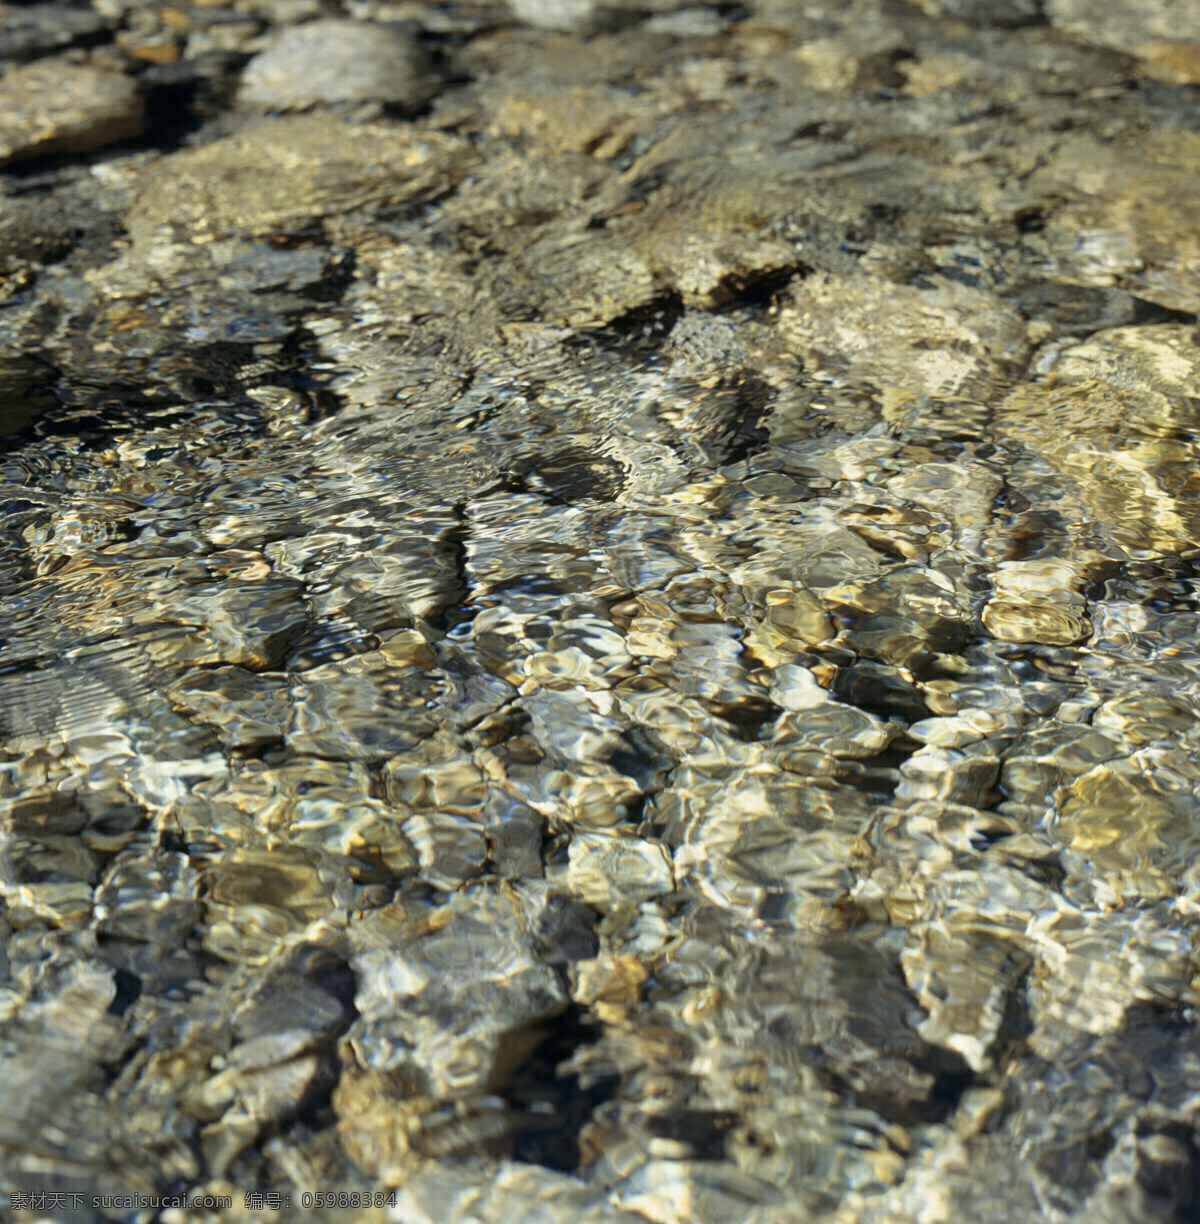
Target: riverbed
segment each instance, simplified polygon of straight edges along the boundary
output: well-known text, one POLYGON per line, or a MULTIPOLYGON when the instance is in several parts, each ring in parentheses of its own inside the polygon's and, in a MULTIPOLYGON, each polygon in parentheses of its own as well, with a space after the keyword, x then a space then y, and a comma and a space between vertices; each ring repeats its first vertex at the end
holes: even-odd
POLYGON ((1200 1209, 1200 729, 1200 333, 1200 9, 1170 0, 463 1, 202 0, 189 8, 101 0, 0 10, 0 1120, 0 1179, 14 1220, 387 1221, 404 1224, 893 1224, 1190 1221, 1200 1209))

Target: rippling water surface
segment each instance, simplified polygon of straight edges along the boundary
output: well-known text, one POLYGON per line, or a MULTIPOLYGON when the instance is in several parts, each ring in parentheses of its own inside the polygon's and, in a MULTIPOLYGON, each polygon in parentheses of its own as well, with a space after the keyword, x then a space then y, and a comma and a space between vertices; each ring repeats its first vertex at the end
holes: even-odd
POLYGON ((1170 0, 1046 0, 676 3, 224 4, 161 12, 120 1, 5 10, 0 45, 28 107, 0 129, 0 938, 0 1178, 14 1219, 248 1221, 276 1202, 285 1218, 434 1224, 892 1224, 1192 1221, 1200 1210, 1200 728, 1198 424, 1200 24, 1170 0))

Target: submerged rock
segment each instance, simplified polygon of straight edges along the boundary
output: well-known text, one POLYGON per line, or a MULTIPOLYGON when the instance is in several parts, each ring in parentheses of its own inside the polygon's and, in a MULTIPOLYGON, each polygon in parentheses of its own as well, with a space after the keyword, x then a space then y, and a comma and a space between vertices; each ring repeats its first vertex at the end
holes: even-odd
POLYGON ((1100 331, 1082 343, 1048 353, 1031 381, 1014 391, 997 410, 997 432, 1001 438, 1018 441, 1053 464, 1065 477, 1075 482, 1088 506, 1108 523, 1115 538, 1131 548, 1192 548, 1200 535, 1191 489, 1196 478, 1192 434, 1195 396, 1200 388, 1200 362, 1193 328, 1175 323, 1100 331))
POLYGON ((10 69, 0 80, 0 165, 42 155, 86 153, 140 135, 143 126, 144 104, 135 81, 121 73, 77 63, 64 57, 45 59, 10 69))
POLYGON ((170 155, 150 169, 129 218, 132 235, 147 238, 165 227, 195 239, 233 233, 264 234, 351 209, 426 200, 446 189, 464 173, 472 158, 466 143, 439 133, 418 134, 399 126, 348 124, 328 116, 306 116, 255 122, 238 135, 170 155))
POLYGON ((519 21, 537 27, 554 30, 567 30, 588 29, 601 7, 595 0, 508 0, 512 15, 519 21))
POLYGON ((1155 132, 1142 140, 1108 142, 1086 134, 1064 142, 1051 162, 1037 172, 1031 183, 1035 190, 1065 193, 1066 206, 1055 210, 1038 242, 1061 271, 1062 280, 1093 287, 1122 286, 1169 309, 1194 314, 1200 306, 1195 284, 1195 270, 1200 264, 1200 248, 1195 237, 1197 204, 1182 190, 1200 148, 1200 133, 1183 130, 1155 132))
POLYGON ((1195 82, 1200 79, 1200 20, 1190 6, 1171 0, 1118 0, 1101 11, 1081 0, 1046 0, 1045 15, 1053 24, 1080 40, 1113 48, 1142 58, 1150 75, 1172 82, 1195 82))
POLYGON ((1029 351, 1024 324, 1016 311, 998 296, 951 281, 935 282, 927 288, 891 285, 866 279, 829 276, 803 278, 795 287, 779 322, 785 338, 811 363, 872 382, 888 406, 921 396, 987 400, 1001 392, 1023 372, 1029 351))
POLYGON ((1080 585, 1080 577, 1071 566, 1056 562, 1003 562, 994 577, 994 596, 982 610, 984 627, 998 640, 1012 642, 1036 642, 1048 645, 1069 645, 1086 637, 1090 631, 1085 602, 1076 588, 1080 585))
POLYGON ((105 29, 105 18, 95 11, 67 4, 45 3, 7 7, 0 17, 0 58, 19 60, 31 59, 68 46, 75 42, 89 40, 105 29))
POLYGON ((252 59, 243 72, 237 98, 242 106, 267 110, 298 110, 316 105, 355 102, 379 102, 412 111, 426 101, 436 89, 436 79, 427 59, 412 40, 393 28, 362 22, 329 19, 286 28, 267 49, 252 59))

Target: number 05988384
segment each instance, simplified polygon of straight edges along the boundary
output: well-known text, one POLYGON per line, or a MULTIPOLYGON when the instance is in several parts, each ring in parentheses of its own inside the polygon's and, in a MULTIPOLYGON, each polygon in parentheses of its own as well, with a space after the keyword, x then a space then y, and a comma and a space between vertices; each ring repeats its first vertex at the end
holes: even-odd
POLYGON ((304 1192, 300 1197, 302 1208, 309 1209, 336 1208, 371 1208, 395 1207, 397 1203, 397 1193, 393 1190, 371 1192, 367 1191, 313 1192, 304 1192))

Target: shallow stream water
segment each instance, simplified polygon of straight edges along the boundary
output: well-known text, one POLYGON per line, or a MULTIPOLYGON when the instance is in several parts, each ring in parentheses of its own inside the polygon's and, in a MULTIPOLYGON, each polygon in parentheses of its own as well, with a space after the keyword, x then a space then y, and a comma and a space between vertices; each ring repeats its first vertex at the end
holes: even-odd
POLYGON ((705 5, 663 0, 465 2, 205 0, 190 9, 98 0, 0 10, 0 1185, 14 1221, 393 1221, 397 1224, 1130 1224, 1200 1216, 1200 643, 1200 178, 1200 9, 1163 0, 763 0, 705 5))

